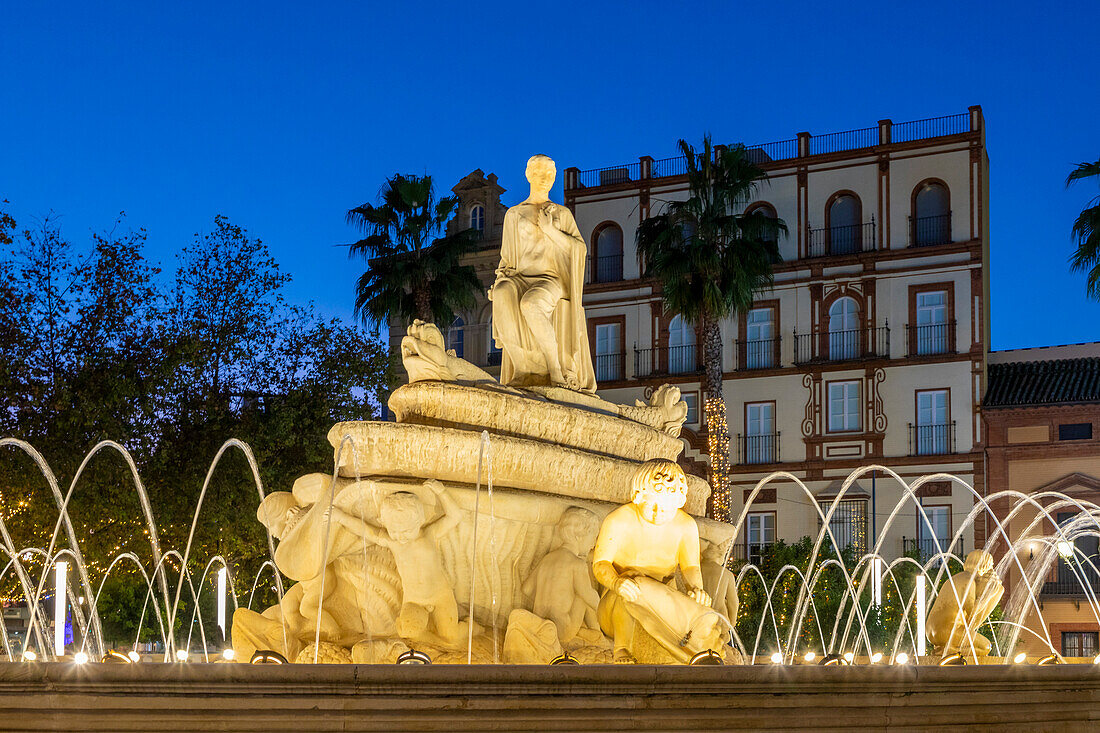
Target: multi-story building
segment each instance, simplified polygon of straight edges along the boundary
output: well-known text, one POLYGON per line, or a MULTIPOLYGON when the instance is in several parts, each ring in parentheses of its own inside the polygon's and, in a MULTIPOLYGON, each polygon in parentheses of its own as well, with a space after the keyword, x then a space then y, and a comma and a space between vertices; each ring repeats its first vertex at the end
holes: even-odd
MULTIPOLYGON (((1100 343, 994 352, 988 356, 988 386, 983 405, 989 493, 1011 489, 1035 498, 1059 524, 1071 521, 1080 514, 1075 505, 1057 505, 1058 498, 1044 493, 1053 491, 1079 501, 1100 504, 1100 343)), ((1047 634, 1056 651, 1068 657, 1095 657, 1100 651, 1100 625, 1092 606, 1100 591, 1100 548, 1094 526, 1073 540, 1076 547, 1058 552, 1048 574, 1033 581, 1043 620, 1029 603, 1024 623, 1031 631, 1020 634, 1021 648, 1035 654, 1045 654, 1047 634)), ((1020 563, 1008 562, 1004 581, 1008 606, 1022 580, 1020 570, 1053 555, 1051 538, 1056 537, 1054 522, 1034 522, 1039 510, 1026 503, 1013 512, 1016 501, 993 500, 993 513, 1006 528, 1009 542, 997 532, 994 521, 984 522, 989 550, 1000 560, 1011 542, 1020 563)))
MULTIPOLYGON (((802 132, 790 140, 748 147, 769 178, 745 210, 760 208, 788 224, 772 289, 759 293, 752 309, 723 322, 725 396, 735 465, 733 511, 739 514, 745 497, 761 478, 778 469, 790 472, 804 482, 813 498, 789 481, 775 483, 754 500, 741 541, 751 546, 818 533, 820 517, 811 502, 828 502, 851 471, 869 463, 885 464, 907 479, 943 470, 983 489, 980 415, 988 340, 988 168, 981 108, 973 107, 963 114, 898 124, 883 119, 874 127, 817 136, 802 132)), ((685 160, 644 157, 633 163, 588 170, 566 169, 565 198, 589 244, 591 264, 585 302, 601 394, 614 401, 630 401, 663 381, 678 384, 692 409, 685 432, 685 461, 702 474, 707 457, 700 405, 702 354, 693 326, 664 311, 656 284, 645 277, 633 244, 638 224, 668 201, 687 197, 685 160)), ((974 503, 972 494, 947 482, 934 482, 921 491, 935 531, 919 526, 914 509, 906 507, 886 532, 882 551, 889 556, 949 536, 974 503)), ((863 547, 880 533, 901 492, 897 483, 882 474, 860 478, 831 524, 837 540, 863 547)))
MULTIPOLYGON (((787 470, 807 484, 809 495, 790 482, 775 482, 754 501, 741 542, 751 547, 819 532, 817 503, 830 501, 849 472, 870 462, 889 466, 906 479, 946 470, 983 489, 980 410, 988 339, 988 169, 981 108, 973 107, 963 114, 896 124, 884 119, 874 127, 823 135, 799 134, 790 140, 749 147, 768 179, 748 205, 784 219, 790 232, 778 242, 783 261, 775 270, 775 287, 759 294, 752 309, 723 322, 725 397, 732 437, 731 456, 735 465, 733 511, 739 514, 746 493, 773 470, 787 470)), ((585 303, 600 394, 616 402, 631 402, 663 382, 678 384, 691 410, 683 433, 685 469, 706 474, 706 435, 700 421, 701 353, 693 326, 663 312, 657 284, 645 277, 633 244, 637 225, 668 201, 687 196, 684 159, 642 157, 636 163, 586 170, 564 170, 565 197, 590 248, 585 303)), ((950 536, 974 503, 972 495, 946 482, 933 482, 920 492, 935 529, 920 528, 913 510, 906 508, 885 534, 883 553, 891 556, 950 536)), ((475 170, 454 187, 463 205, 452 227, 482 229, 484 248, 470 259, 488 288, 497 264, 504 208, 497 178, 475 170)), ((836 538, 861 548, 878 535, 901 494, 898 484, 880 473, 859 479, 830 525, 836 538)), ((491 305, 481 297, 475 309, 461 315, 447 332, 448 344, 464 357, 490 369, 500 361, 489 337, 491 305)), ((391 323, 391 341, 396 346, 405 329, 391 323)), ((974 536, 966 536, 963 549, 973 548, 974 536)))

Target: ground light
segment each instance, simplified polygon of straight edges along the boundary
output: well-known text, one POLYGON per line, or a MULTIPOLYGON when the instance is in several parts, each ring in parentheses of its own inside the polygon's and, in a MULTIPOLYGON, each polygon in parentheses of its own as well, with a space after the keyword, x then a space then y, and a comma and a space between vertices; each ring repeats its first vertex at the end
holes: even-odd
POLYGON ((23 653, 22 657, 23 661, 33 662, 37 660, 37 653, 30 649, 26 649, 23 653))
POLYGON ((268 664, 287 664, 288 660, 281 654, 272 650, 257 650, 252 656, 249 663, 253 665, 268 664))
POLYGON ((1040 659, 1036 663, 1037 666, 1047 666, 1060 664, 1064 663, 1058 654, 1052 653, 1040 659))
POLYGON ((400 665, 431 665, 431 658, 425 653, 417 650, 411 649, 398 656, 396 663, 400 665))
POLYGON ((224 660, 229 661, 233 661, 235 658, 235 650, 231 648, 227 648, 222 651, 221 655, 224 660))
POLYGON ((88 655, 83 651, 79 651, 74 654, 73 659, 74 663, 82 665, 88 662, 88 655))
POLYGON ((122 664, 130 664, 134 662, 129 656, 114 650, 109 650, 102 656, 101 663, 122 664))
POLYGON ((783 656, 780 652, 776 652, 771 655, 770 660, 773 664, 781 664, 783 660, 783 656))
POLYGON ((852 663, 854 659, 854 655, 852 652, 848 652, 843 655, 844 661, 848 664, 852 663))
POLYGON ((804 656, 804 661, 808 663, 813 663, 816 658, 816 653, 812 651, 808 651, 804 656))
POLYGON ((1094 664, 1100 664, 1100 655, 1097 655, 1094 659, 1094 664))
POLYGON ((723 658, 713 650, 707 649, 696 654, 690 659, 689 664, 693 666, 702 666, 723 665, 723 658))
POLYGON ((176 660, 180 662, 185 662, 188 660, 189 654, 188 650, 184 649, 176 650, 176 660))
POLYGON ((821 658, 818 664, 822 666, 831 666, 833 665, 848 666, 849 662, 846 658, 835 654, 829 654, 821 658))
POLYGON ((127 653, 127 657, 134 663, 137 663, 141 661, 141 657, 135 650, 131 650, 131 651, 127 653))
POLYGON ((567 652, 563 652, 562 654, 556 657, 549 662, 550 665, 576 665, 580 663, 567 652))
POLYGON ((1026 652, 1020 652, 1015 655, 1013 659, 1013 664, 1023 664, 1026 660, 1026 652))
POLYGON ((967 663, 965 657, 960 653, 956 653, 943 657, 939 663, 939 666, 965 666, 967 663))
POLYGON ((881 661, 882 657, 883 656, 881 652, 876 652, 871 656, 870 660, 872 664, 876 664, 881 661))
POLYGON ((895 664, 899 664, 903 665, 909 663, 909 655, 905 652, 900 652, 895 658, 895 664))
POLYGON ((1070 559, 1073 555, 1073 545, 1065 540, 1061 540, 1056 543, 1056 549, 1059 555, 1064 559, 1070 559))

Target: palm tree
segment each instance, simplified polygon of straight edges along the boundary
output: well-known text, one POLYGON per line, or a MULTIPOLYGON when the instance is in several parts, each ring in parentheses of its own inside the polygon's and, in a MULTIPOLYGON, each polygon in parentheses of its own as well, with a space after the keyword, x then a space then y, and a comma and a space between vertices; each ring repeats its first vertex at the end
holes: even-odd
POLYGON ((461 264, 462 257, 478 247, 479 233, 471 229, 444 237, 446 224, 458 210, 458 197, 436 198, 431 176, 395 175, 387 180, 381 191, 379 205, 366 203, 347 211, 346 222, 367 234, 365 238, 349 245, 349 257, 361 256, 367 259, 367 269, 359 278, 356 289, 355 313, 367 326, 380 325, 392 317, 400 318, 407 324, 416 319, 447 326, 455 319, 455 311, 473 307, 476 303, 474 294, 483 288, 473 267, 461 264))
MULTIPOLYGON (((1071 271, 1087 273, 1087 292, 1090 297, 1100 301, 1100 195, 1092 199, 1073 224, 1072 235, 1077 247, 1070 259, 1071 271)), ((1100 184, 1100 160, 1090 163, 1081 163, 1068 175, 1066 183, 1067 187, 1076 181, 1097 176, 1100 184)))
POLYGON ((766 215, 762 210, 741 213, 767 175, 750 160, 743 145, 713 148, 710 137, 705 135, 700 153, 682 139, 677 143, 686 160, 689 196, 686 200, 667 202, 661 213, 642 222, 636 235, 636 245, 648 275, 658 280, 666 311, 702 328, 704 374, 704 415, 708 433, 714 517, 727 520, 729 511, 729 432, 723 396, 723 346, 719 322, 733 313, 752 307, 754 292, 771 284, 773 266, 779 261, 778 234, 787 230, 783 221, 766 215))

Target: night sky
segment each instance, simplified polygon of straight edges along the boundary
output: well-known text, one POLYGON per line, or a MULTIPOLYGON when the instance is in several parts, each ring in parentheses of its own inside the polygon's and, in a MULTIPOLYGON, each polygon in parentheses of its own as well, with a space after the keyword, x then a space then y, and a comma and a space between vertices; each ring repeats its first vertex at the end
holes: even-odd
POLYGON ((51 211, 61 215, 66 236, 85 244, 89 230, 107 229, 123 209, 131 226, 148 228, 151 257, 170 267, 175 251, 222 212, 264 240, 293 279, 292 300, 315 302, 323 313, 351 318, 352 285, 360 269, 337 244, 356 238, 343 221, 346 209, 375 197, 384 179, 393 172, 432 173, 443 193, 474 167, 499 174, 507 205, 523 198, 523 164, 534 151, 585 169, 672 155, 677 137, 696 141, 708 130, 719 141, 757 143, 868 126, 964 112, 971 103, 983 105, 991 167, 992 345, 994 349, 1100 340, 1100 304, 1085 299, 1083 277, 1068 273, 1069 225, 1098 190, 1095 183, 1064 188, 1064 177, 1077 162, 1100 159, 1100 60, 1095 43, 1100 7, 1097 1, 1038 3, 1000 2, 843 3, 637 2, 536 3, 140 3, 8 2, 0 15, 0 197, 23 226, 51 211))

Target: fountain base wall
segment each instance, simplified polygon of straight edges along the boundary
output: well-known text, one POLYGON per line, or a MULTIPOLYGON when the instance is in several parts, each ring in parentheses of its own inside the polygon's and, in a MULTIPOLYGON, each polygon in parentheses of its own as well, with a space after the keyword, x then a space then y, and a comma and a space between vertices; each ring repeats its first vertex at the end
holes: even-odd
POLYGON ((1089 729, 1100 724, 1100 669, 1096 665, 937 667, 844 667, 518 666, 289 665, 285 666, 140 664, 130 665, 14 664, 0 664, 0 714, 5 730, 170 731, 220 730, 249 731, 541 730, 775 730, 809 728, 828 730, 987 730, 994 726, 1007 730, 1089 729))

